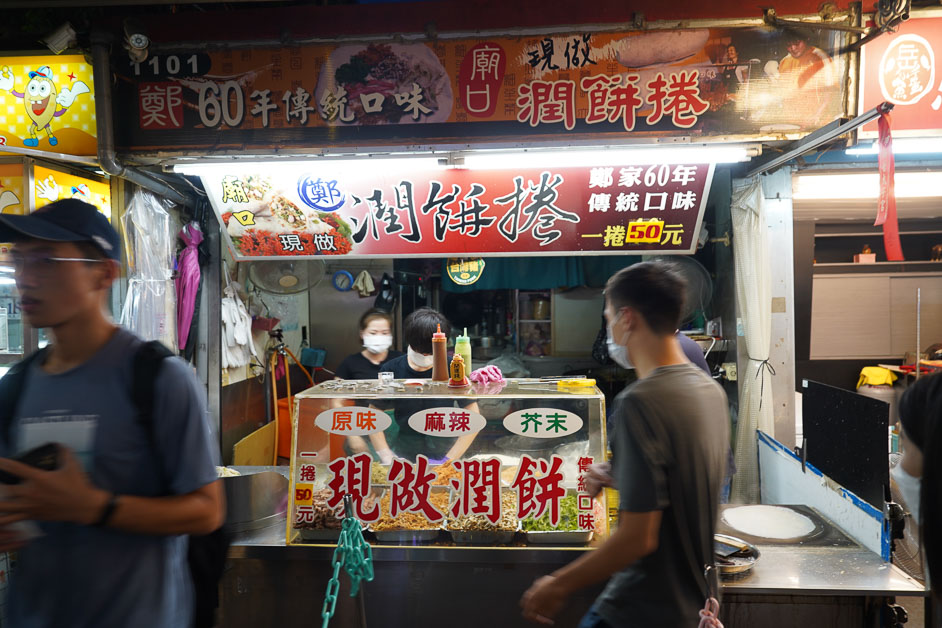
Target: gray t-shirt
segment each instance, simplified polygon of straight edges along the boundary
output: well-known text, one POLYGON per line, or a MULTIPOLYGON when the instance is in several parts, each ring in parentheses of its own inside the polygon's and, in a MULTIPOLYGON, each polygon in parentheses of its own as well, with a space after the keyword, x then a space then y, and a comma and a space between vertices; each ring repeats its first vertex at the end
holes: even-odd
MULTIPOLYGON (((142 340, 121 328, 97 354, 84 364, 63 374, 48 375, 34 362, 18 404, 11 436, 12 452, 0 441, 0 455, 16 454, 49 436, 51 426, 69 446, 82 448, 81 440, 88 440, 87 452, 79 455, 94 485, 119 494, 151 497, 189 493, 216 480, 215 464, 219 454, 211 436, 204 394, 190 367, 178 358, 164 359, 156 379, 153 425, 150 431, 140 423, 132 396, 132 359, 142 340)), ((43 535, 18 551, 18 562, 8 590, 8 620, 18 628, 122 628, 141 625, 150 628, 184 628, 192 623, 193 595, 186 557, 186 536, 152 536, 59 522, 39 523, 43 535)))
POLYGON ((613 576, 595 604, 595 609, 611 626, 657 626, 663 628, 695 626, 707 595, 704 567, 713 563, 713 541, 721 487, 726 467, 729 431, 727 398, 721 387, 695 365, 685 364, 658 368, 651 375, 632 384, 616 397, 612 442, 613 474, 619 494, 621 511, 636 512, 662 511, 657 550, 613 576))

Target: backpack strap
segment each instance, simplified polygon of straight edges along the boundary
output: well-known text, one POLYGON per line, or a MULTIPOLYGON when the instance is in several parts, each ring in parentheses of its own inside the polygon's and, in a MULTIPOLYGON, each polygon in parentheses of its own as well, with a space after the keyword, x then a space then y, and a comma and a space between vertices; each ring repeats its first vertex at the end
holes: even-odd
POLYGON ((159 341, 150 341, 142 344, 135 354, 134 358, 132 376, 132 399, 138 414, 138 419, 147 430, 150 440, 154 445, 155 437, 153 426, 153 410, 155 394, 155 381, 164 359, 175 355, 159 341))
POLYGON ((7 373, 0 380, 0 441, 9 446, 10 442, 13 419, 21 394, 23 390, 30 365, 38 359, 42 362, 47 350, 43 348, 27 356, 22 360, 13 365, 7 373))
MULTIPOLYGON (((167 347, 158 341, 150 341, 142 344, 135 353, 132 370, 132 399, 137 412, 138 421, 145 430, 150 447, 159 463, 160 458, 154 422, 155 382, 163 360, 174 355, 167 347)), ((165 483, 167 478, 161 478, 165 483)))

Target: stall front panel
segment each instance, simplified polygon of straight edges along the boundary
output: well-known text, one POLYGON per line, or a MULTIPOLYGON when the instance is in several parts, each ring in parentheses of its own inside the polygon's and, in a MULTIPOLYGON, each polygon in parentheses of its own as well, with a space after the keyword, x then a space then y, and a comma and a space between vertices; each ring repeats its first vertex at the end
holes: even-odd
POLYGON ((344 513, 344 497, 350 495, 352 511, 377 543, 411 544, 527 546, 584 546, 607 535, 609 524, 604 498, 594 499, 586 493, 585 477, 587 466, 605 460, 605 411, 603 394, 585 380, 571 387, 538 380, 511 380, 503 385, 475 385, 462 389, 450 388, 446 382, 346 381, 334 380, 309 389, 296 397, 297 418, 292 449, 290 500, 286 539, 289 545, 337 542, 344 513))

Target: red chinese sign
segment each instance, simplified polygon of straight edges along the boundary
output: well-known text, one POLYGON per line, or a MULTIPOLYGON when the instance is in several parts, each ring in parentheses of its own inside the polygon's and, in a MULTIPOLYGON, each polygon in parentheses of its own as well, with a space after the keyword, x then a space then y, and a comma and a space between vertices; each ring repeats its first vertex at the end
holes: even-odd
POLYGON ((577 483, 577 494, 578 524, 579 530, 592 530, 595 528, 594 505, 592 496, 587 493, 586 473, 595 460, 591 457, 580 457, 578 461, 578 470, 580 474, 577 483))
POLYGON ((138 112, 118 129, 123 150, 201 152, 224 149, 261 151, 349 144, 413 145, 460 138, 462 142, 512 137, 590 136, 624 140, 626 132, 638 137, 670 136, 768 138, 807 133, 843 114, 843 92, 848 63, 839 53, 846 35, 815 35, 795 43, 785 34, 754 27, 718 27, 668 31, 584 32, 528 37, 509 36, 480 39, 449 39, 408 43, 315 44, 286 48, 228 49, 206 53, 153 54, 144 64, 129 63, 126 56, 114 60, 122 75, 115 92, 121 110, 138 112))
MULTIPOLYGON (((909 135, 936 135, 942 127, 942 75, 937 71, 936 64, 942 62, 942 17, 914 18, 900 24, 897 31, 880 37, 863 47, 861 55, 861 82, 860 111, 864 112, 885 101, 893 103, 893 134, 897 137, 909 135)), ((860 137, 874 138, 878 136, 878 126, 875 122, 861 129, 860 137)))
MULTIPOLYGON (((201 177, 212 203, 225 227, 234 256, 239 260, 296 256, 342 255, 350 257, 386 257, 407 256, 466 257, 484 254, 555 254, 577 251, 610 254, 669 252, 690 253, 694 252, 712 177, 712 164, 614 164, 604 167, 522 169, 514 171, 475 171, 460 169, 421 170, 375 166, 376 174, 364 178, 363 167, 339 169, 312 164, 283 166, 267 175, 226 167, 225 172, 201 177)), ((339 431, 336 421, 359 421, 359 416, 337 417, 325 413, 323 429, 339 431)))
MULTIPOLYGON (((345 494, 351 495, 357 517, 366 522, 376 521, 381 515, 394 518, 403 513, 417 513, 436 526, 449 517, 482 516, 495 525, 502 519, 502 484, 500 460, 496 458, 464 460, 453 462, 460 477, 451 479, 450 486, 454 492, 447 512, 442 512, 435 507, 430 499, 438 473, 430 467, 427 457, 419 454, 414 463, 401 459, 394 460, 385 479, 390 483, 389 512, 381 512, 379 500, 372 500, 367 508, 365 497, 371 494, 370 461, 368 454, 361 454, 348 458, 338 458, 328 466, 334 477, 327 483, 328 492, 327 507, 340 513, 345 494)), ((547 515, 551 526, 560 524, 561 501, 565 495, 562 457, 553 454, 549 460, 532 458, 525 454, 512 480, 508 480, 509 488, 516 496, 516 519, 539 519, 547 515)), ((578 528, 584 530, 595 530, 595 503, 585 492, 583 472, 594 459, 582 456, 579 460, 578 528)), ((295 502, 297 512, 296 523, 309 524, 314 522, 311 484, 297 484, 295 502)), ((313 482, 315 475, 311 473, 307 476, 313 482)))
POLYGON ((371 495, 370 476, 371 457, 367 454, 361 454, 347 458, 338 458, 328 465, 328 469, 332 472, 333 476, 327 485, 331 492, 331 496, 327 502, 327 506, 334 510, 340 509, 345 495, 349 494, 353 503, 354 511, 358 519, 365 522, 376 521, 380 515, 379 504, 374 502, 371 509, 366 506, 366 498, 371 495))

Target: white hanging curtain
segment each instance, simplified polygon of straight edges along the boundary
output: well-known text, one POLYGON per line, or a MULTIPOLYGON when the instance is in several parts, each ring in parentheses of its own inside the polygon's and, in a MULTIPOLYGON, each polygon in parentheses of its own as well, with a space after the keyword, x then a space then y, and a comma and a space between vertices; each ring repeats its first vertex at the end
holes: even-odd
POLYGON ((125 246, 129 270, 127 294, 121 317, 121 324, 146 340, 159 340, 175 353, 177 346, 176 311, 176 293, 173 279, 175 238, 168 209, 173 206, 170 202, 142 189, 137 189, 122 219, 125 246))
POLYGON ((739 368, 742 384, 735 444, 735 458, 737 470, 732 482, 730 501, 734 503, 758 503, 760 496, 756 429, 772 435, 774 426, 772 386, 771 381, 774 371, 768 361, 771 336, 771 276, 766 219, 764 209, 764 197, 759 177, 749 179, 734 181, 731 205, 731 212, 734 234, 734 258, 739 315, 742 320, 747 359, 739 368))

